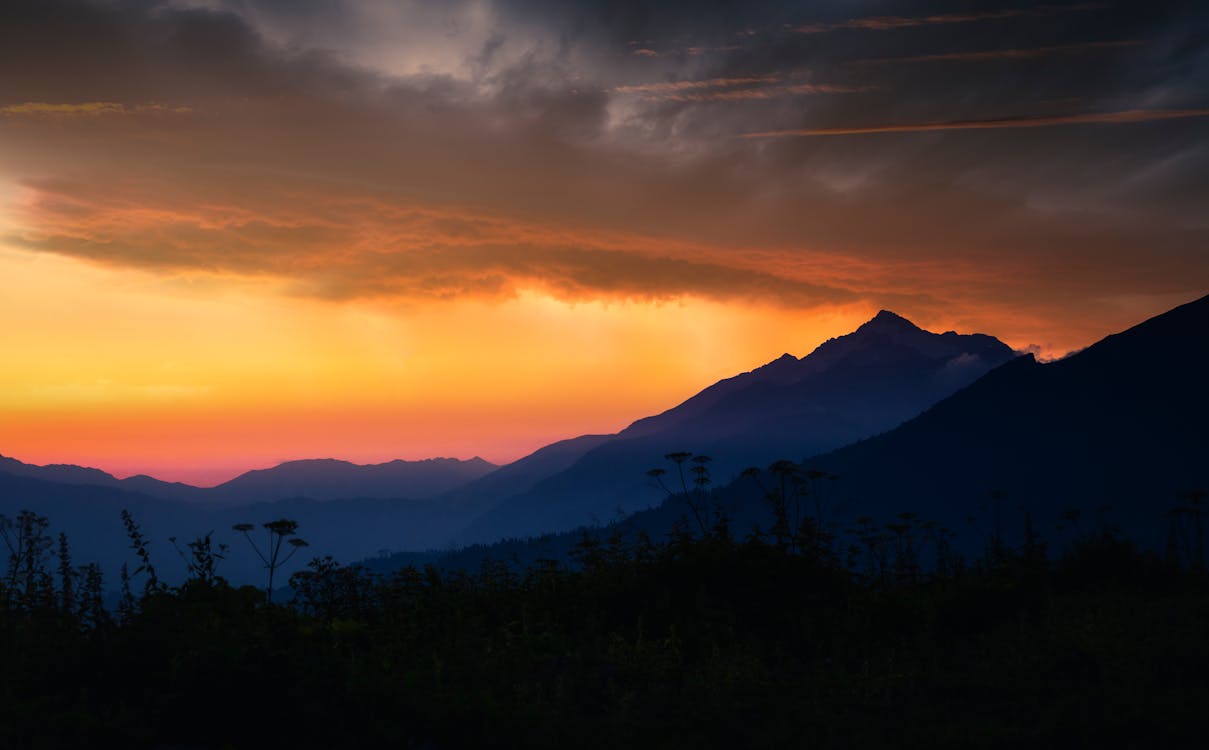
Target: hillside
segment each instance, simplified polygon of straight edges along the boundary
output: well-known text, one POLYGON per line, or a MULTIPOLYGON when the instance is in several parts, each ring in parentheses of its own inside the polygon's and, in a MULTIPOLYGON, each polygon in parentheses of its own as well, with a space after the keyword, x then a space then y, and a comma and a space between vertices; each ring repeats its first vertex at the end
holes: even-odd
POLYGON ((682 450, 713 457, 710 467, 715 484, 729 481, 749 465, 765 465, 780 458, 801 459, 892 428, 1015 356, 1011 349, 993 337, 977 334, 931 333, 890 312, 883 311, 852 333, 827 341, 801 360, 787 354, 755 370, 718 382, 670 410, 636 422, 611 439, 587 451, 568 468, 535 484, 530 490, 506 499, 473 523, 458 538, 463 544, 568 529, 582 524, 603 523, 658 503, 665 493, 646 476, 647 469, 665 465, 664 454, 682 450))

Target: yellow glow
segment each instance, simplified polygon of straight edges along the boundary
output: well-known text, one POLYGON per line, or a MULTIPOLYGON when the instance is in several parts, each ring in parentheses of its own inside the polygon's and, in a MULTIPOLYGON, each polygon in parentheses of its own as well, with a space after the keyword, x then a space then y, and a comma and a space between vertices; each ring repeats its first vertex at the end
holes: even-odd
POLYGON ((508 461, 554 440, 589 432, 613 432, 634 419, 665 409, 711 383, 774 358, 787 348, 800 357, 828 336, 848 331, 869 315, 868 308, 838 309, 826 315, 687 299, 675 303, 565 302, 531 291, 506 301, 445 301, 397 307, 385 303, 316 301, 292 296, 274 282, 189 276, 170 277, 97 267, 62 257, 0 248, 0 316, 10 323, 0 330, 0 348, 11 354, 0 375, 0 452, 29 461, 91 463, 119 473, 142 472, 195 481, 216 481, 239 470, 292 458, 327 455, 363 461, 450 455, 508 461))

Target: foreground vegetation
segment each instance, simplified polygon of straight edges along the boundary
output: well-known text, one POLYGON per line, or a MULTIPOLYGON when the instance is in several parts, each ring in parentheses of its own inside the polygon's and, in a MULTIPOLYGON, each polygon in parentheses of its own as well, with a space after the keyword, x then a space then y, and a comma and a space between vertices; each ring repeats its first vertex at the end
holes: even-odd
POLYGON ((36 515, 5 520, 11 558, 0 596, 0 746, 335 747, 373 743, 401 747, 1018 747, 1023 746, 1200 747, 1209 726, 1209 590, 1202 566, 1149 557, 1107 530, 1083 537, 1055 557, 1034 540, 1015 550, 991 538, 982 559, 969 562, 928 547, 925 526, 906 520, 860 554, 833 554, 830 540, 805 520, 796 532, 734 540, 720 517, 704 533, 685 524, 657 542, 585 535, 571 562, 541 561, 522 572, 494 562, 473 574, 410 568, 383 576, 318 558, 291 579, 294 601, 272 605, 260 589, 230 587, 217 575, 221 552, 205 538, 188 545, 191 579, 176 589, 159 583, 136 524, 129 522, 136 566, 115 606, 103 607, 99 570, 72 566, 66 538, 53 545, 36 515))

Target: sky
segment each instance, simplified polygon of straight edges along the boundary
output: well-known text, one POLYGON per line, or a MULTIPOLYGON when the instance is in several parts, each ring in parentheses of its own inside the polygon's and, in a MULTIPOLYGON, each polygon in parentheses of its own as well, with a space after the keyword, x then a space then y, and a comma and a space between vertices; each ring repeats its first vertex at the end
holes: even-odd
POLYGON ((884 307, 934 331, 984 332, 1044 357, 1061 356, 1209 290, 1209 4, 1163 0, 1094 2, 494 0, 4 0, 0 15, 0 453, 36 463, 69 462, 208 485, 288 458, 335 457, 364 462, 446 456, 508 462, 560 437, 609 432, 672 406, 713 382, 850 331, 884 307))

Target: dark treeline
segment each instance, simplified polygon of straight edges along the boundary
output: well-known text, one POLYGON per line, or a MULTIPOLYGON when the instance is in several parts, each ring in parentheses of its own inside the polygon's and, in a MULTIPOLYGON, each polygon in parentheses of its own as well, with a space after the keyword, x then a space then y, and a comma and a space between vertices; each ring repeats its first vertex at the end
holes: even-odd
MULTIPOLYGON (((1012 547, 993 534, 978 558, 951 554, 925 522, 910 517, 870 533, 866 545, 845 551, 807 513, 789 505, 777 508, 778 528, 736 539, 725 515, 696 506, 665 538, 584 532, 569 562, 541 560, 522 570, 488 561, 475 573, 411 567, 383 574, 319 557, 291 577, 292 602, 268 603, 263 589, 230 586, 220 578, 222 551, 206 536, 178 549, 189 561, 190 580, 176 588, 161 583, 136 522, 126 518, 132 551, 116 606, 103 606, 104 583, 96 566, 74 564, 66 537, 50 537, 46 520, 30 512, 2 522, 9 558, 0 593, 0 746, 247 747, 251 746, 546 747, 835 747, 1202 746, 1209 702, 1209 587, 1199 549, 1177 541, 1168 557, 1142 552, 1108 528, 1083 532, 1054 555, 1037 536, 1012 547)), ((294 528, 266 528, 274 545, 291 538, 294 528)))

